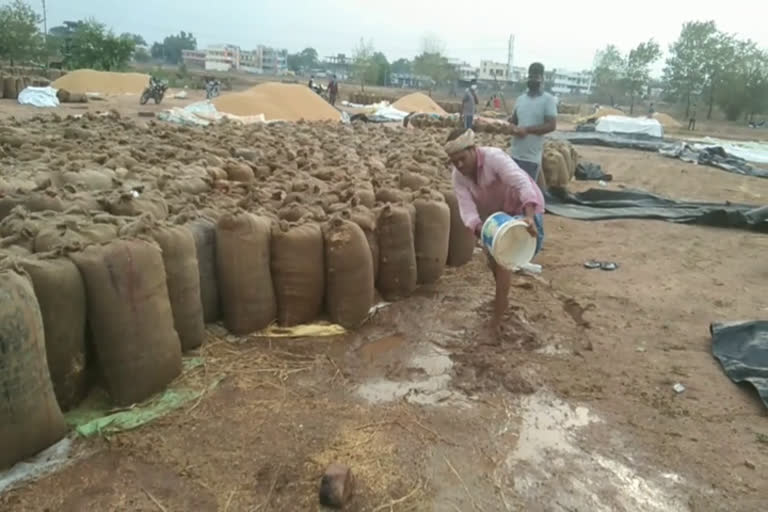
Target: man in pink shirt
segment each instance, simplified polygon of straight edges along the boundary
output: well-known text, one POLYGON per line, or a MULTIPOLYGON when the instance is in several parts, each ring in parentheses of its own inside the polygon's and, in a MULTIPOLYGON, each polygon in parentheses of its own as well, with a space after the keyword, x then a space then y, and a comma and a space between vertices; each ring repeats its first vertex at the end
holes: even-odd
MULTIPOLYGON (((542 217, 545 205, 542 192, 530 175, 520 168, 510 156, 501 149, 490 147, 476 147, 473 130, 460 128, 450 133, 445 148, 453 165, 452 179, 463 223, 479 238, 484 220, 491 214, 502 211, 514 216, 522 216, 527 224, 530 235, 537 239, 536 254, 540 251, 544 236, 542 217)), ((498 265, 486 251, 495 280, 496 288, 493 317, 491 327, 498 331, 507 308, 511 276, 510 271, 498 265)))

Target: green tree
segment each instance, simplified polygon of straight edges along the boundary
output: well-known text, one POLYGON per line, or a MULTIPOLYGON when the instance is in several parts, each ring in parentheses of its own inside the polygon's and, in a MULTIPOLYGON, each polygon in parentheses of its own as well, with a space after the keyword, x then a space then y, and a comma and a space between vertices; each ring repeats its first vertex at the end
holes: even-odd
POLYGON ((152 58, 150 54, 146 49, 142 48, 136 48, 134 52, 133 57, 134 61, 141 63, 145 63, 149 62, 152 58))
POLYGON ((182 62, 182 50, 197 50, 197 41, 193 34, 182 31, 177 35, 172 35, 165 37, 163 43, 154 43, 151 50, 152 57, 166 61, 167 63, 176 65, 182 62))
POLYGON ((608 45, 605 49, 598 52, 593 73, 593 78, 594 84, 592 97, 594 101, 604 103, 608 102, 613 103, 617 97, 623 96, 623 87, 621 82, 623 69, 625 68, 625 62, 623 57, 615 45, 608 45))
POLYGON ((405 74, 412 73, 413 67, 412 63, 408 59, 400 58, 392 63, 390 67, 392 73, 399 74, 405 74))
POLYGON ((734 47, 734 57, 727 69, 723 72, 716 98, 717 103, 726 115, 727 119, 734 121, 739 119, 744 114, 750 116, 768 111, 768 54, 764 51, 759 49, 752 40, 736 41, 734 47))
POLYGON ((371 64, 367 79, 368 82, 379 86, 388 86, 391 74, 391 67, 385 55, 381 52, 374 52, 371 57, 371 64))
POLYGON ((625 93, 630 96, 630 116, 634 113, 635 98, 643 93, 646 89, 650 80, 649 73, 650 73, 649 66, 661 57, 661 51, 658 44, 652 39, 648 41, 641 43, 635 48, 630 51, 624 62, 623 79, 625 93))
POLYGON ((712 71, 717 66, 711 63, 716 57, 720 36, 714 21, 688 22, 684 24, 677 40, 670 46, 663 77, 666 92, 668 97, 677 101, 684 101, 686 105, 686 117, 688 117, 692 101, 708 86, 713 84, 712 79, 718 75, 712 71))
POLYGON ((422 42, 422 53, 413 59, 413 71, 417 74, 427 76, 432 80, 432 87, 430 87, 430 93, 433 86, 458 79, 458 73, 443 54, 445 46, 441 40, 436 37, 431 35, 426 35, 422 42))
POLYGON ((94 20, 87 20, 78 24, 72 35, 67 62, 67 66, 71 68, 90 68, 109 71, 124 68, 130 60, 136 46, 133 40, 116 36, 111 30, 106 29, 105 25, 94 20))
POLYGON ((133 41, 136 46, 147 46, 147 43, 143 36, 126 32, 126 33, 121 34, 121 38, 129 39, 133 41))
POLYGON ((8 60, 12 66, 18 62, 38 60, 43 55, 45 46, 43 35, 38 27, 42 19, 24 0, 15 0, 10 3, 0 7, 0 59, 8 60))
POLYGON ((360 81, 361 86, 361 90, 365 90, 365 83, 370 80, 373 66, 373 61, 372 59, 374 52, 373 42, 369 41, 366 42, 362 37, 359 43, 353 52, 353 75, 355 79, 360 81))

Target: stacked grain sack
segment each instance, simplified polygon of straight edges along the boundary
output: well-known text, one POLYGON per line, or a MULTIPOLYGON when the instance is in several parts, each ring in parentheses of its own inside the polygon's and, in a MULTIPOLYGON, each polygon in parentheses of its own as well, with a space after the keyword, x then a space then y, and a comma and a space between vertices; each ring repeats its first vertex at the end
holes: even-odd
POLYGON ((20 433, 7 427, 18 419, 0 415, 0 466, 11 464, 61 437, 60 411, 73 407, 88 393, 87 373, 101 374, 112 401, 123 406, 140 401, 161 390, 180 373, 182 353, 204 344, 204 323, 219 321, 234 334, 250 334, 272 324, 294 325, 326 318, 352 329, 366 320, 377 293, 390 300, 409 296, 421 284, 436 283, 447 265, 462 265, 471 259, 476 240, 461 222, 442 147, 446 132, 426 130, 422 137, 384 127, 301 122, 246 126, 225 123, 202 130, 158 124, 142 128, 116 115, 104 117, 87 114, 79 118, 37 117, 0 126, 0 213, 0 260, 17 262, 7 280, 0 279, 0 292, 14 308, 0 312, 30 323, 23 333, 7 333, 0 337, 38 346, 35 360, 6 359, 24 372, 0 372, 0 383, 30 390, 11 399, 24 401, 28 418, 22 429, 35 433, 19 450, 5 450, 18 442, 20 433), (92 339, 93 356, 86 349, 85 338, 92 339), (51 421, 40 424, 43 412, 51 421))
POLYGON ((542 161, 542 173, 545 186, 550 187, 565 188, 574 177, 576 167, 578 163, 578 154, 573 146, 570 142, 547 139, 544 145, 542 161))

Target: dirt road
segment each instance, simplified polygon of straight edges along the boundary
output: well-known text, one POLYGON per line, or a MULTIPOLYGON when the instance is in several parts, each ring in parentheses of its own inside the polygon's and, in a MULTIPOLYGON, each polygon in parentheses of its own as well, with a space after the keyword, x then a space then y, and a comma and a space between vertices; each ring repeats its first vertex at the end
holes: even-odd
MULTIPOLYGON (((317 487, 323 468, 333 460, 351 465, 358 478, 357 492, 349 511, 760 511, 768 502, 768 452, 766 411, 753 390, 732 385, 710 353, 708 326, 711 321, 765 318, 768 313, 768 237, 747 232, 642 221, 581 222, 547 216, 545 249, 536 261, 544 266, 542 277, 516 277, 504 337, 498 338, 486 332, 493 283, 480 254, 465 268, 450 270, 435 286, 421 288, 415 296, 384 308, 361 330, 338 338, 294 340, 239 339, 235 344, 214 328, 203 350, 202 379, 226 378, 200 401, 138 430, 77 445, 83 458, 63 471, 0 496, 0 511, 278 511, 317 510, 317 487), (582 262, 593 258, 615 261, 621 266, 615 273, 584 269, 582 262), (671 386, 681 382, 687 390, 677 395, 671 386)), ((738 176, 645 153, 597 148, 578 148, 584 158, 601 164, 616 177, 611 187, 637 187, 677 198, 766 203, 768 180, 738 176)), ((596 184, 573 184, 577 190, 596 184)))

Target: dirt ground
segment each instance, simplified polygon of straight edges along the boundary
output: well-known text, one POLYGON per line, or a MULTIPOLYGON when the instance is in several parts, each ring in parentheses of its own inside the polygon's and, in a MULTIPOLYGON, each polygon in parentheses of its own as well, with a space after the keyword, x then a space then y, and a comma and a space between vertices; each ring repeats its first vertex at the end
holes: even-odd
MULTIPOLYGON (((545 249, 535 260, 545 268, 541 277, 517 276, 503 337, 487 332, 493 281, 480 254, 464 268, 449 269, 436 285, 419 289, 417 295, 384 308, 361 329, 341 337, 296 340, 234 339, 212 327, 196 377, 211 382, 223 375, 224 381, 200 400, 138 430, 76 444, 80 459, 64 470, 0 496, 0 511, 317 511, 317 487, 324 467, 333 461, 349 464, 357 477, 356 494, 347 511, 719 511, 764 511, 768 502, 768 426, 766 410, 752 389, 731 384, 710 352, 709 322, 765 318, 768 314, 768 237, 748 232, 635 220, 581 222, 547 215, 545 249), (584 260, 612 260, 621 266, 614 272, 584 269, 584 260), (671 389, 676 382, 687 387, 680 395, 671 389)), ((641 188, 671 197, 766 204, 768 180, 740 176, 643 152, 581 147, 579 153, 615 176, 609 187, 641 188)), ((24 115, 2 104, 3 114, 24 115)), ((573 183, 576 190, 600 185, 573 183)))

